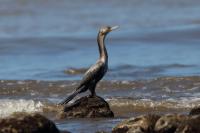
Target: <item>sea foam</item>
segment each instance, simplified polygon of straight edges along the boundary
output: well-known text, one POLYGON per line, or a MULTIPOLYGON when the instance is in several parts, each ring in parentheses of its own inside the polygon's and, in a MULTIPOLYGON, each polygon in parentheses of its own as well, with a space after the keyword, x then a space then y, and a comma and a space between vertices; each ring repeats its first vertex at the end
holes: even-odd
POLYGON ((32 100, 27 100, 21 99, 17 100, 5 99, 0 99, 0 118, 6 117, 16 112, 29 112, 27 113, 36 112, 40 112, 42 111, 42 107, 44 106, 40 101, 36 102, 32 100))

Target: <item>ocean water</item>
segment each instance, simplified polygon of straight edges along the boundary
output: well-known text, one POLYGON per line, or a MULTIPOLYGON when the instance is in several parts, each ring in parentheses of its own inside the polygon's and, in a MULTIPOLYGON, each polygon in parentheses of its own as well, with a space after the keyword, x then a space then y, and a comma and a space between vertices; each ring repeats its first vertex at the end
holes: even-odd
POLYGON ((200 1, 192 0, 151 0, 147 1, 143 0, 128 0, 125 2, 118 0, 103 1, 91 0, 80 1, 78 0, 73 1, 67 0, 63 1, 43 0, 0 0, 0 110, 0 117, 5 117, 10 115, 15 112, 39 112, 56 122, 57 126, 61 129, 65 129, 77 133, 93 133, 100 130, 111 131, 112 127, 122 120, 126 118, 151 112, 160 114, 176 112, 187 113, 192 108, 199 105, 200 97, 200 51, 200 13, 200 1), (74 89, 89 66, 95 63, 99 55, 96 39, 99 28, 105 25, 120 25, 119 29, 110 33, 106 39, 106 45, 109 56, 109 70, 101 82, 97 85, 97 94, 107 100, 115 114, 115 118, 111 119, 80 119, 60 120, 56 116, 59 109, 55 110, 56 104, 70 94, 74 89))

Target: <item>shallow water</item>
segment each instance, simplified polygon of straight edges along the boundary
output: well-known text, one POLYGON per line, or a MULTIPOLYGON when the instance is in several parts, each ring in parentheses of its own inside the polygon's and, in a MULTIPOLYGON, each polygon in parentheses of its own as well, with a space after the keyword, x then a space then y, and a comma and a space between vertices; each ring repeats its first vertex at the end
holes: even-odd
MULTIPOLYGON (((200 95, 199 91, 200 87, 200 79, 199 75, 194 77, 169 77, 157 78, 149 80, 142 80, 130 81, 126 80, 122 81, 116 80, 109 80, 100 82, 97 87, 97 94, 101 96, 106 99, 109 104, 115 115, 115 118, 111 119, 77 119, 63 120, 58 117, 58 115, 61 110, 56 104, 66 97, 78 85, 79 81, 57 81, 23 80, 1 80, 0 85, 1 90, 0 95, 1 96, 0 103, 0 117, 5 117, 10 115, 15 112, 19 112, 23 111, 28 112, 39 112, 55 121, 59 128, 77 132, 81 131, 86 133, 89 127, 92 133, 98 130, 103 130, 110 131, 115 124, 124 119, 128 117, 140 115, 146 113, 156 113, 160 114, 167 113, 175 113, 179 112, 182 113, 187 114, 191 108, 199 105, 200 99, 199 97, 200 95)), ((75 98, 79 98, 81 95, 75 98)), ((87 95, 87 93, 83 95, 87 95)))
POLYGON ((5 117, 15 112, 25 111, 28 112, 39 112, 54 120, 59 128, 69 130, 73 132, 88 132, 88 129, 93 133, 98 130, 103 130, 110 131, 114 125, 123 119, 132 116, 140 115, 147 112, 166 113, 178 112, 187 113, 193 107, 199 105, 200 95, 199 91, 200 87, 200 63, 199 59, 200 55, 200 41, 199 37, 200 31, 200 1, 192 0, 151 0, 147 1, 141 0, 129 0, 125 2, 118 0, 103 1, 89 0, 72 2, 68 0, 62 1, 44 0, 46 1, 36 0, 32 1, 20 0, 8 0, 0 2, 0 68, 0 117, 5 117), (109 55, 109 70, 101 83, 97 86, 97 93, 108 101, 116 117, 113 119, 83 119, 61 120, 57 119, 56 116, 58 110, 55 105, 69 94, 76 86, 87 68, 97 60, 98 56, 98 49, 96 41, 97 31, 102 25, 120 25, 120 29, 109 34, 106 40, 106 44, 109 55))

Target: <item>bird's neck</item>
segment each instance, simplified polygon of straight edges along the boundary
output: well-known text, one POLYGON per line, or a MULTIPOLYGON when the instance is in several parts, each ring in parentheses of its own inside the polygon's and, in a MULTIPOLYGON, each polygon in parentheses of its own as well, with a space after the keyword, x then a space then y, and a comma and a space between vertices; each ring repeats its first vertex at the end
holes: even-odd
POLYGON ((97 39, 99 50, 100 56, 100 60, 107 62, 108 56, 106 48, 104 43, 106 35, 101 35, 103 34, 99 33, 97 39))

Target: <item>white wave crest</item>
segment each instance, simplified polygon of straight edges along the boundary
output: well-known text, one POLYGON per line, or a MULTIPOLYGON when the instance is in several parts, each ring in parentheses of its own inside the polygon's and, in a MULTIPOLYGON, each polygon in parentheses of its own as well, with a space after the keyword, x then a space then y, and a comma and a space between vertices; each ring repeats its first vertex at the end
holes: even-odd
POLYGON ((106 99, 106 101, 108 101, 111 106, 118 107, 122 107, 126 106, 128 107, 132 107, 153 108, 160 108, 177 109, 190 109, 196 107, 200 105, 200 98, 194 97, 189 98, 183 97, 178 98, 180 99, 173 99, 173 98, 162 100, 156 101, 149 99, 139 99, 141 100, 136 99, 132 99, 120 98, 106 99))
POLYGON ((42 107, 44 106, 40 101, 36 102, 32 100, 26 100, 22 99, 16 100, 4 99, 0 99, 0 118, 6 117, 14 113, 15 112, 29 112, 27 113, 36 112, 40 112, 42 111, 42 107))

